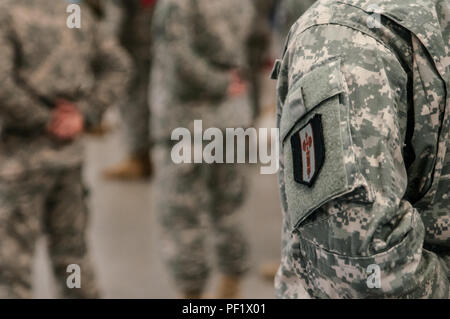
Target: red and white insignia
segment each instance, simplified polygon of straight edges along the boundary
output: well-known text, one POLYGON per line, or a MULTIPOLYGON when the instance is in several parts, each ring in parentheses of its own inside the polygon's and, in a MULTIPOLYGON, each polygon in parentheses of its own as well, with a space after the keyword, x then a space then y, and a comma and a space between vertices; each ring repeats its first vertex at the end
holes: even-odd
POLYGON ((325 156, 325 148, 323 134, 321 114, 316 114, 311 120, 291 137, 291 144, 293 153, 294 173, 294 179, 299 183, 312 187, 324 162, 325 156))

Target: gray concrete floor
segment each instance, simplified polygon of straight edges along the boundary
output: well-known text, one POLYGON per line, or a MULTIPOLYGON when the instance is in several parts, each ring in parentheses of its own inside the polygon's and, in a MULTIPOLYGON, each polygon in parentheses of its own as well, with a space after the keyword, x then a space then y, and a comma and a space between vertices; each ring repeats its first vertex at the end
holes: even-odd
MULTIPOLYGON (((85 169, 86 181, 91 190, 90 204, 91 212, 91 225, 89 231, 89 237, 91 252, 96 266, 101 287, 105 298, 177 298, 177 292, 159 257, 158 244, 158 227, 152 205, 152 183, 141 182, 123 183, 107 182, 100 177, 100 169, 117 162, 125 155, 125 149, 120 130, 116 130, 114 133, 99 139, 88 139, 86 152, 87 162, 85 169)), ((251 247, 252 270, 245 279, 242 298, 274 298, 273 284, 264 281, 258 274, 259 266, 266 261, 279 261, 281 217, 276 175, 260 175, 258 167, 247 166, 251 188, 248 200, 242 209, 244 226, 247 231, 251 247)), ((34 296, 38 298, 51 298, 55 296, 53 280, 50 271, 43 238, 38 244, 36 260, 34 270, 35 291, 34 296)), ((211 279, 207 294, 213 297, 217 279, 217 271, 211 279)))

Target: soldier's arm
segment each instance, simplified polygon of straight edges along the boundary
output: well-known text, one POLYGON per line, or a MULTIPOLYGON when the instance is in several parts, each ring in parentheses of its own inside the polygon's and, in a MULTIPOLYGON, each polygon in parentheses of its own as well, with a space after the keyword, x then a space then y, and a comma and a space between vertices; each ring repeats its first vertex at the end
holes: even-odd
POLYGON ((100 122, 103 115, 108 107, 118 102, 123 97, 130 83, 131 75, 133 68, 130 58, 118 43, 117 39, 112 34, 101 34, 98 36, 97 47, 97 54, 92 62, 96 77, 96 84, 93 91, 78 105, 84 115, 85 123, 88 128, 96 125, 100 122))
POLYGON ((171 44, 170 49, 170 54, 175 72, 179 77, 179 81, 184 81, 190 85, 197 88, 206 94, 221 96, 226 92, 230 81, 230 74, 207 61, 207 54, 203 55, 199 55, 198 51, 196 50, 194 40, 198 32, 207 32, 207 30, 195 30, 194 25, 193 9, 188 7, 189 1, 185 3, 179 3, 171 8, 164 22, 165 28, 165 41, 171 44))
POLYGON ((22 87, 15 77, 17 56, 18 52, 16 52, 17 46, 14 42, 14 34, 10 28, 11 24, 8 20, 5 12, 0 12, 0 105, 0 112, 4 126, 10 126, 28 128, 44 127, 47 123, 50 117, 50 111, 39 99, 22 87))
POLYGON ((279 112, 279 123, 283 143, 280 179, 283 204, 286 211, 288 237, 296 243, 285 248, 293 260, 292 268, 303 274, 303 281, 308 291, 315 297, 354 298, 388 297, 401 298, 445 298, 449 296, 449 284, 443 260, 434 253, 423 249, 424 227, 418 210, 404 197, 408 181, 402 149, 405 137, 407 105, 407 75, 393 52, 372 38, 358 31, 345 27, 328 25, 311 28, 292 42, 285 56, 281 72, 289 75, 289 81, 279 83, 279 93, 287 92, 279 112), (309 176, 306 170, 294 170, 296 155, 306 160, 306 150, 296 149, 299 145, 291 142, 315 114, 320 114, 322 127, 317 129, 323 131, 324 145, 314 147, 316 156, 325 148, 323 167, 318 159, 309 155, 310 163, 317 165, 308 167, 313 173, 318 170, 318 176, 311 187, 298 183, 309 176))

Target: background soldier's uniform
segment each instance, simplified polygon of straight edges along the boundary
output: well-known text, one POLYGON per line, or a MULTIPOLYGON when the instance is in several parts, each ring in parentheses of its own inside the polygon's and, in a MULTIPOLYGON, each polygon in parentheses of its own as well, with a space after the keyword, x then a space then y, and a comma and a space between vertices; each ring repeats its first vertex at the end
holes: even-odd
POLYGON ((65 143, 56 141, 46 133, 46 126, 50 118, 55 99, 62 98, 75 102, 84 115, 87 127, 97 124, 105 108, 112 102, 117 100, 127 79, 128 60, 112 39, 97 34, 98 23, 87 7, 82 6, 82 29, 69 29, 66 25, 66 2, 49 0, 4 0, 0 5, 0 118, 2 123, 0 164, 0 297, 31 297, 31 273, 32 259, 36 241, 42 230, 47 234, 49 250, 59 289, 67 297, 98 297, 98 290, 86 247, 85 233, 88 215, 84 197, 86 192, 81 179, 82 155, 81 140, 65 143), (81 289, 68 289, 65 283, 69 274, 65 271, 70 263, 81 266, 81 289))
POLYGON ((226 95, 231 77, 229 71, 245 66, 245 42, 253 14, 252 6, 247 1, 195 0, 158 0, 153 18, 154 54, 151 97, 151 133, 157 144, 153 151, 156 165, 156 195, 157 206, 164 231, 164 243, 162 247, 169 269, 175 278, 180 291, 188 295, 201 293, 207 280, 209 270, 205 248, 204 227, 202 220, 206 214, 213 226, 220 269, 225 275, 240 276, 247 268, 247 242, 237 219, 236 212, 245 197, 244 177, 234 164, 179 164, 174 164, 171 158, 171 135, 174 128, 181 127, 191 129, 195 120, 203 120, 203 128, 247 127, 252 119, 251 108, 246 97, 231 99, 226 95))
POLYGON ((314 5, 292 28, 279 74, 278 91, 279 97, 278 120, 282 144, 280 179, 284 216, 282 264, 276 282, 278 297, 297 298, 300 285, 304 285, 312 297, 325 298, 378 297, 424 297, 449 298, 450 208, 450 154, 449 147, 450 97, 448 93, 450 86, 450 6, 448 0, 406 0, 402 1, 370 0, 324 0, 314 5), (309 174, 294 168, 294 162, 307 158, 295 142, 316 114, 321 115, 324 143, 314 147, 315 152, 325 149, 323 167, 318 159, 314 162, 318 176, 311 187, 299 183, 309 174), (381 288, 371 288, 368 268, 371 263, 380 267, 381 288), (370 5, 381 12, 380 25, 376 28, 376 16, 371 16, 370 5))
POLYGON ((275 6, 275 0, 252 0, 255 9, 255 13, 253 19, 251 33, 248 40, 247 46, 248 62, 249 70, 248 75, 251 86, 251 95, 252 103, 256 117, 258 116, 262 109, 261 101, 263 97, 261 92, 262 88, 262 81, 261 76, 266 76, 262 73, 265 60, 270 59, 272 32, 270 17, 275 6))
MULTIPOLYGON (((272 46, 276 56, 280 55, 283 49, 285 39, 291 27, 298 19, 316 0, 274 0, 273 15, 273 44, 272 46)), ((264 279, 272 283, 279 267, 279 260, 268 263, 261 264, 260 272, 264 279)), ((264 102, 267 104, 272 102, 271 107, 270 119, 273 120, 276 109, 276 95, 273 89, 275 83, 271 80, 269 75, 265 74, 267 83, 268 83, 270 87, 264 88, 264 92, 270 92, 274 94, 274 96, 265 97, 264 102)))
POLYGON ((282 41, 285 39, 291 27, 298 19, 316 0, 279 0, 277 3, 277 10, 275 22, 277 31, 279 34, 282 41))
POLYGON ((118 2, 122 9, 122 22, 120 26, 119 34, 120 42, 131 56, 135 66, 135 72, 129 87, 127 103, 121 103, 121 113, 126 127, 127 135, 127 143, 130 154, 147 154, 150 148, 149 129, 149 110, 148 101, 149 75, 151 64, 151 56, 150 52, 151 44, 151 21, 153 10, 153 4, 144 5, 142 0, 120 0, 118 2))
POLYGON ((126 158, 119 163, 104 171, 105 177, 116 179, 132 179, 137 178, 148 177, 152 174, 152 169, 149 156, 150 146, 148 92, 150 76, 151 60, 151 22, 155 0, 117 0, 110 7, 118 8, 121 13, 119 21, 116 21, 117 29, 117 33, 121 44, 126 50, 132 58, 135 68, 132 79, 127 92, 127 100, 119 105, 120 110, 125 128, 126 141, 128 154, 126 158))

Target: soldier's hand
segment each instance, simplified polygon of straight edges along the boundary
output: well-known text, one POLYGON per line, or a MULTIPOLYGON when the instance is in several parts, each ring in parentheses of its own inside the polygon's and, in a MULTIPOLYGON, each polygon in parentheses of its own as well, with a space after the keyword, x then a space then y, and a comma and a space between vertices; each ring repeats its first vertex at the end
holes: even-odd
POLYGON ((83 131, 84 127, 84 120, 82 114, 74 104, 65 100, 59 100, 52 114, 51 119, 49 123, 47 128, 49 133, 55 137, 62 140, 71 140, 75 138, 80 135, 83 131))
POLYGON ((232 97, 238 97, 243 95, 246 93, 248 85, 246 81, 243 79, 238 70, 233 70, 231 73, 231 80, 228 89, 228 95, 232 97))

